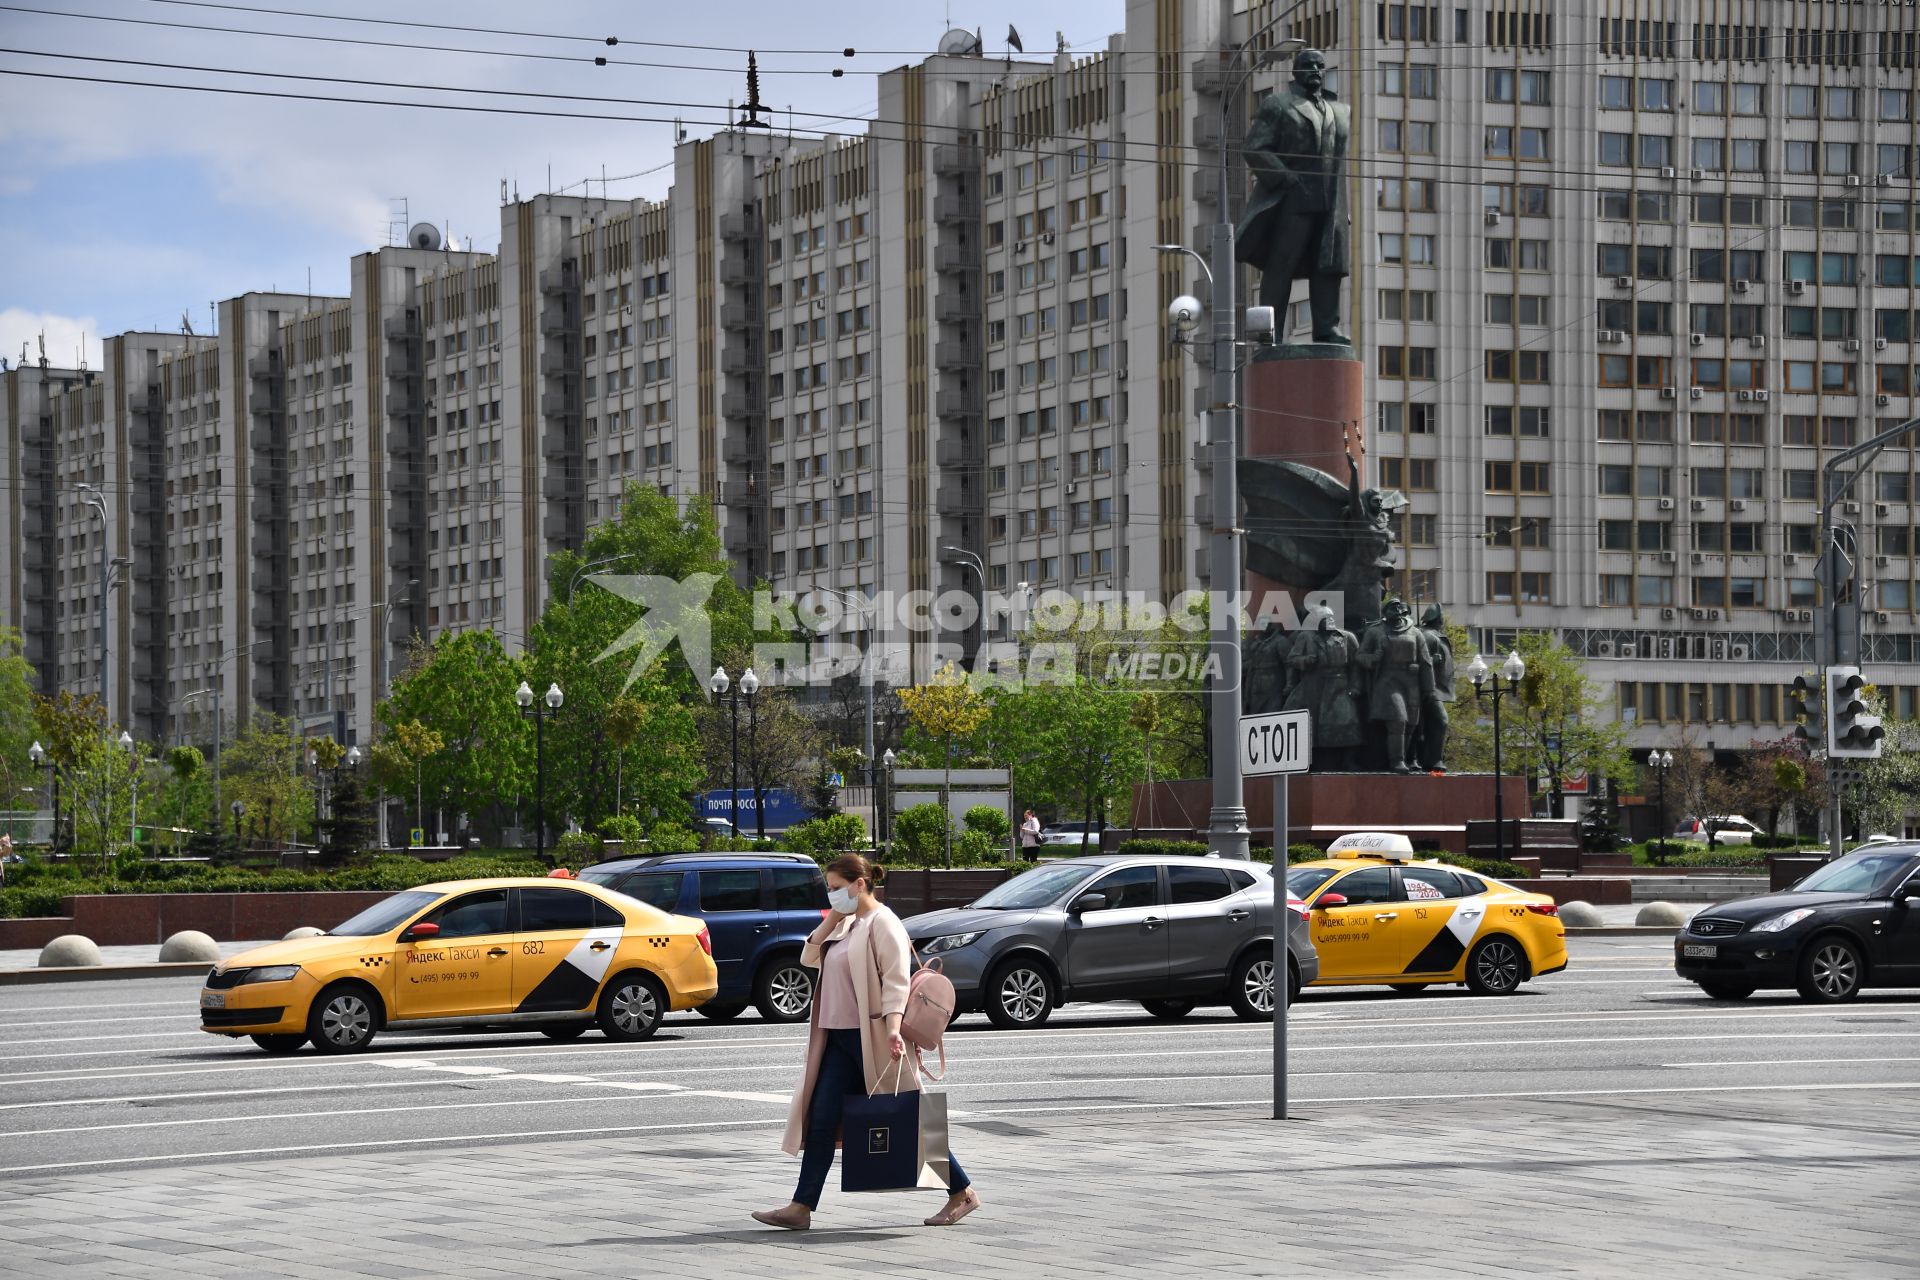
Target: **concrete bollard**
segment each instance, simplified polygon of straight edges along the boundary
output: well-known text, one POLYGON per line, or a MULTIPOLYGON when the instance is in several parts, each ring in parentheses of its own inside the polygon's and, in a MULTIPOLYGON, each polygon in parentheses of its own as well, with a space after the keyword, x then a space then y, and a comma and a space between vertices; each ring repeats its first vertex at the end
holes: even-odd
POLYGON ((1558 917, 1565 926, 1580 928, 1599 927, 1604 924, 1604 918, 1595 906, 1584 901, 1574 900, 1559 905, 1558 917))
POLYGON ((213 963, 221 959, 218 945, 208 934, 198 931, 186 930, 174 933, 164 941, 159 952, 159 961, 163 963, 183 963, 190 962, 213 963))
POLYGON ((1658 901, 1645 904, 1637 913, 1635 922, 1638 927, 1680 927, 1689 920, 1691 912, 1682 906, 1669 902, 1658 901))
POLYGON ((102 965, 102 957, 99 947, 89 938, 79 935, 64 935, 51 940, 41 951, 38 961, 39 967, 57 968, 64 967, 93 967, 102 965))

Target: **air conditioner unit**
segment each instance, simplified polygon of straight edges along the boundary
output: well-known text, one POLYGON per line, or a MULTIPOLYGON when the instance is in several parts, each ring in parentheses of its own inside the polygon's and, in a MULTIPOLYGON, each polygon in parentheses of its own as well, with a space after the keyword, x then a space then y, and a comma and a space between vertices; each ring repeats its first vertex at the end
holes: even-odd
POLYGON ((1891 395, 1884 393, 1880 393, 1876 395, 1876 405, 1883 407, 1889 405, 1891 401, 1891 395))
POLYGON ((1737 293, 1744 293, 1748 291, 1750 286, 1749 281, 1742 279, 1738 279, 1732 282, 1732 290, 1737 293))
POLYGON ((1613 657, 1615 652, 1615 645, 1613 641, 1604 640, 1597 642, 1596 651, 1598 657, 1607 658, 1613 657))
POLYGON ((1875 616, 1876 622, 1883 625, 1890 622, 1890 614, 1885 611, 1876 611, 1875 616))
POLYGON ((1735 498, 1730 501, 1730 509, 1735 512, 1744 512, 1747 508, 1747 502, 1745 499, 1735 498))
POLYGON ((1668 180, 1674 180, 1677 176, 1677 169, 1672 166, 1666 166, 1661 168, 1661 178, 1668 180))
POLYGON ((1876 567, 1885 568, 1891 566, 1892 557, 1888 555, 1876 555, 1875 560, 1876 567))
POLYGON ((1879 517, 1887 517, 1890 513, 1890 504, 1883 502, 1875 502, 1875 514, 1879 517))
POLYGON ((1077 492, 1077 482, 1068 482, 1064 487, 1064 492, 1066 496, 1074 496, 1077 492))
POLYGON ((1677 390, 1673 387, 1670 386, 1661 388, 1660 393, 1661 398, 1666 399, 1673 399, 1677 398, 1677 390))
POLYGON ((1854 339, 1848 339, 1844 342, 1843 349, 1848 352, 1859 352, 1862 348, 1862 344, 1860 340, 1856 338, 1854 339))
POLYGON ((1760 402, 1769 402, 1771 395, 1770 391, 1762 389, 1754 391, 1753 396, 1754 400, 1760 402))
POLYGON ((1671 550, 1660 552, 1660 558, 1663 563, 1675 563, 1677 560, 1677 553, 1671 550))
POLYGON ((1703 621, 1707 620, 1707 610, 1703 608, 1693 608, 1691 611, 1692 618, 1697 621, 1703 621))
POLYGON ((1863 181, 1860 175, 1847 175, 1845 179, 1845 185, 1849 187, 1859 187, 1863 185, 1863 181))
POLYGON ((1623 331, 1615 330, 1600 330, 1598 336, 1602 343, 1616 344, 1624 341, 1625 335, 1623 331))
POLYGON ((1711 658, 1715 661, 1725 661, 1727 654, 1727 646, 1724 639, 1714 639, 1711 648, 1711 658))
POLYGON ((1625 659, 1631 659, 1637 657, 1637 648, 1634 643, 1626 642, 1619 645, 1616 650, 1616 656, 1625 659))
POLYGON ((1691 562, 1697 565, 1706 563, 1707 557, 1703 552, 1695 552, 1691 553, 1691 562))
POLYGON ((1674 618, 1676 612, 1674 608, 1670 607, 1663 607, 1660 612, 1661 619, 1670 620, 1674 618))
POLYGON ((1690 171, 1690 176, 1693 181, 1703 181, 1706 175, 1704 169, 1695 168, 1690 171))
POLYGON ((1689 336, 1689 343, 1693 346, 1700 346, 1704 344, 1705 339, 1705 335, 1700 333, 1691 333, 1689 336))
POLYGON ((1675 509, 1675 500, 1670 497, 1663 497, 1658 499, 1658 509, 1664 511, 1671 511, 1675 509))
POLYGON ((1704 394, 1703 388, 1697 386, 1689 387, 1689 398, 1692 400, 1698 400, 1702 398, 1704 394))
POLYGON ((1633 278, 1630 276, 1623 276, 1614 277, 1613 284, 1616 289, 1631 289, 1633 286, 1633 278))
POLYGON ((1743 644, 1734 644, 1730 646, 1730 657, 1736 661, 1744 661, 1750 657, 1750 647, 1743 644))
POLYGON ((1764 348, 1767 343, 1766 335, 1757 334, 1747 336, 1747 341, 1750 346, 1757 348, 1764 348))
POLYGON ((1698 512, 1705 511, 1706 507, 1705 499, 1695 498, 1690 501, 1691 510, 1698 512))
POLYGON ((1485 225, 1490 226, 1498 225, 1500 218, 1500 214, 1497 210, 1491 209, 1487 209, 1484 213, 1484 219, 1485 225))
POLYGON ((1875 339, 1875 350, 1885 350, 1888 345, 1888 340, 1883 337, 1875 339))
POLYGON ((1744 389, 1737 392, 1737 399, 1741 401, 1751 401, 1754 397, 1754 392, 1749 389, 1744 389))
POLYGON ((1798 565, 1799 557, 1798 553, 1787 552, 1782 555, 1782 560, 1783 564, 1790 567, 1798 565))
POLYGON ((1722 613, 1718 608, 1709 610, 1709 621, 1719 621, 1722 613))
POLYGON ((1791 294, 1798 295, 1804 294, 1806 287, 1806 282, 1803 280, 1796 279, 1790 281, 1788 285, 1788 289, 1791 294))
POLYGON ((1893 184, 1893 174, 1881 174, 1875 176, 1875 185, 1882 187, 1891 187, 1893 184))
POLYGON ((1861 512, 1861 504, 1857 501, 1846 501, 1842 503, 1842 510, 1844 514, 1857 515, 1861 512))

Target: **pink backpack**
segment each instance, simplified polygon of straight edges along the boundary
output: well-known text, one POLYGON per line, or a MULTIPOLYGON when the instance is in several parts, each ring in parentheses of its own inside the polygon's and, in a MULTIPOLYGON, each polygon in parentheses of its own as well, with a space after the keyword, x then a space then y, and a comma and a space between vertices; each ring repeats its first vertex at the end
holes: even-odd
POLYGON ((911 976, 906 1007, 901 1020, 901 1036, 914 1051, 917 1068, 924 1077, 936 1081, 944 1079, 946 1068, 943 1041, 944 1032, 952 1019, 956 1004, 956 993, 952 982, 942 974, 940 959, 925 961, 911 976), (928 1071, 920 1057, 922 1053, 936 1051, 940 1054, 940 1071, 937 1075, 928 1071))

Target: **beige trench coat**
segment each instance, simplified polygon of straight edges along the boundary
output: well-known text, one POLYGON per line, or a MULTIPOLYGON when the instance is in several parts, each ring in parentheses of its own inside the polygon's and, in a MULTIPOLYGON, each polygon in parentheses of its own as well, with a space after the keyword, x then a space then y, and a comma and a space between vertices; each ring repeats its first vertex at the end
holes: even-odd
MULTIPOLYGON (((880 1090, 884 1072, 886 1090, 919 1090, 918 1074, 910 1058, 897 1068, 891 1055, 883 1017, 905 1012, 911 971, 912 947, 899 917, 882 905, 869 915, 866 927, 853 942, 849 959, 859 1013, 866 1083, 870 1092, 880 1090)), ((808 1109, 828 1036, 818 1024, 818 1002, 812 1012, 804 1073, 791 1103, 781 1148, 789 1155, 798 1155, 804 1147, 808 1109)), ((824 944, 844 939, 853 924, 849 917, 833 929, 826 920, 808 939, 802 953, 802 964, 817 970, 821 967, 824 944)))

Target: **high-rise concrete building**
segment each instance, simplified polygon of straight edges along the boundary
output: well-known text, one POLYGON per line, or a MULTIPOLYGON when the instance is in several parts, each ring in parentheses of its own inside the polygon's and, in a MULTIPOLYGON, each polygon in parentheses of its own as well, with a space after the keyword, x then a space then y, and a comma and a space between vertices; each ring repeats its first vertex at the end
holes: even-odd
MULTIPOLYGON (((1164 600, 1204 583, 1208 476, 1194 454, 1208 371, 1167 334, 1166 304, 1210 289, 1190 260, 1151 247, 1205 242, 1245 198, 1239 139, 1256 98, 1288 78, 1285 38, 1325 48, 1352 116, 1350 330, 1368 373, 1369 410, 1351 434, 1372 482, 1405 491, 1398 591, 1467 622, 1484 652, 1545 627, 1586 657, 1641 744, 1739 746, 1786 734, 1780 687, 1813 661, 1818 474, 1828 458, 1915 412, 1915 9, 1898 5, 1777 5, 1755 0, 1480 0, 1444 5, 1129 0, 1124 29, 1091 56, 985 57, 968 32, 879 79, 876 118, 841 137, 797 137, 757 120, 676 147, 671 194, 658 202, 543 195, 503 205, 496 256, 401 246, 355 258, 350 299, 254 295, 226 304, 219 336, 157 349, 157 376, 166 508, 165 708, 173 717, 215 669, 228 706, 264 705, 359 739, 411 636, 490 626, 518 649, 546 598, 548 556, 579 544, 631 481, 717 502, 724 545, 740 577, 825 600, 914 591, 1131 591, 1164 600)), ((113 467, 123 419, 89 419, 78 374, 30 368, 7 373, 7 598, 46 680, 84 689, 93 678, 86 543, 62 475, 113 467), (59 463, 73 438, 87 440, 87 467, 59 463)), ((1882 454, 1838 508, 1861 572, 1866 668, 1901 716, 1916 714, 1915 479, 1911 441, 1882 454)), ((108 638, 138 698, 139 607, 108 638)), ((844 629, 861 641, 911 638, 856 614, 844 629)), ((978 622, 944 636, 968 652, 989 635, 978 622)))

